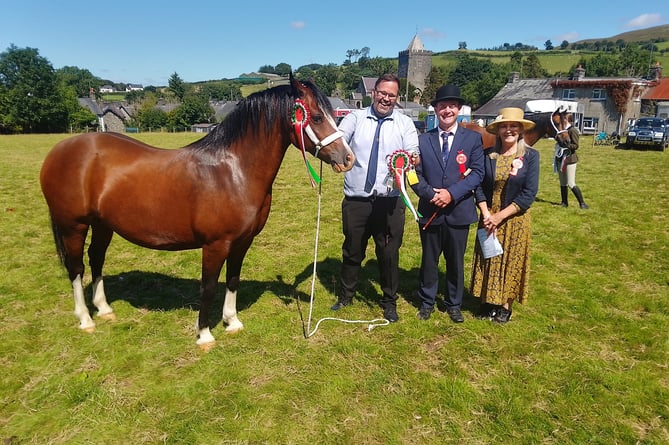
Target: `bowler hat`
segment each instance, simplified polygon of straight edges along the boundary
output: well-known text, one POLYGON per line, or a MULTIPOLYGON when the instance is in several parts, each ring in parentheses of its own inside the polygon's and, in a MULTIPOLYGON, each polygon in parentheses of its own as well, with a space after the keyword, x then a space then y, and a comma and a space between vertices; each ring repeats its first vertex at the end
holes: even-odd
POLYGON ((464 104, 464 99, 460 95, 460 89, 455 85, 444 85, 438 89, 435 99, 431 103, 433 106, 437 103, 441 101, 450 100, 454 100, 460 102, 460 104, 464 104))

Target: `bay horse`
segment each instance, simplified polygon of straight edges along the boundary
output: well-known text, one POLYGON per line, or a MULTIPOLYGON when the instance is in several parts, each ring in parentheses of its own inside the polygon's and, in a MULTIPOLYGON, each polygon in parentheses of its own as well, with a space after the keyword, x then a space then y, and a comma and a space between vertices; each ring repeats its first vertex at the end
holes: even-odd
POLYGON ((325 95, 311 82, 300 82, 290 75, 290 83, 255 93, 240 101, 232 112, 209 134, 187 146, 177 149, 156 148, 120 134, 110 133, 93 133, 78 135, 60 142, 47 154, 40 172, 41 187, 48 206, 57 252, 67 271, 73 289, 75 312, 83 331, 93 331, 95 326, 86 304, 82 285, 84 248, 89 227, 92 233, 88 253, 92 277, 93 303, 101 319, 114 319, 115 315, 105 296, 102 271, 106 252, 114 233, 139 246, 162 250, 202 249, 200 297, 196 344, 207 350, 216 343, 210 331, 210 311, 221 271, 226 260, 226 289, 222 318, 228 332, 240 331, 243 327, 237 316, 236 302, 242 262, 255 236, 261 232, 269 216, 273 183, 290 144, 300 148, 309 170, 305 151, 330 164, 335 172, 341 173, 352 169, 355 157, 335 123, 331 104, 325 95))
MULTIPOLYGON (((545 112, 525 113, 524 118, 532 121, 536 124, 532 129, 525 131, 523 135, 523 139, 527 145, 532 146, 543 137, 546 136, 553 138, 557 137, 563 132, 562 128, 566 118, 567 111, 560 108, 552 112, 545 112)), ((481 134, 483 141, 483 148, 494 147, 496 140, 496 135, 487 132, 485 128, 479 125, 475 122, 460 122, 457 124, 467 128, 476 131, 481 134)))

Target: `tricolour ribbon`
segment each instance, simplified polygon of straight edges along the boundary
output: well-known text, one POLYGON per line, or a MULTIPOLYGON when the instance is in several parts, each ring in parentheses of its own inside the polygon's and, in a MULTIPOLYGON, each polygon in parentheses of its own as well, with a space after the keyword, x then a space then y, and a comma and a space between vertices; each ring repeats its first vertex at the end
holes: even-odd
POLYGON ((416 211, 409 198, 406 190, 405 181, 405 173, 410 167, 410 156, 407 151, 400 149, 392 153, 389 159, 389 169, 400 192, 400 195, 403 201, 413 214, 415 220, 418 221, 422 215, 416 211))
POLYGON ((306 152, 304 136, 305 128, 308 128, 310 120, 310 116, 309 111, 305 103, 300 99, 296 99, 291 118, 302 154, 312 187, 314 187, 322 181, 316 172, 310 164, 306 156, 306 152))

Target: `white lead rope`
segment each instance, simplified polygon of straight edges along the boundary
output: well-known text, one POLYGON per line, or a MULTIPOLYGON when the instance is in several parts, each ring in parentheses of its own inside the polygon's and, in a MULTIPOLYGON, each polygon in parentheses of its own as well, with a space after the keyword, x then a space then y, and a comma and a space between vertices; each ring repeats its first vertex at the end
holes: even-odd
MULTIPOLYGON (((361 320, 348 320, 339 318, 329 317, 321 318, 316 324, 312 333, 311 328, 311 322, 313 310, 315 284, 317 273, 318 248, 321 214, 322 186, 322 179, 319 184, 317 218, 313 265, 311 287, 309 313, 307 323, 306 338, 310 337, 316 333, 321 323, 326 320, 332 320, 347 323, 369 324, 367 330, 371 331, 374 327, 387 325, 391 322, 385 319, 361 320)), ((323 178, 323 164, 321 160, 320 167, 320 177, 323 178)))

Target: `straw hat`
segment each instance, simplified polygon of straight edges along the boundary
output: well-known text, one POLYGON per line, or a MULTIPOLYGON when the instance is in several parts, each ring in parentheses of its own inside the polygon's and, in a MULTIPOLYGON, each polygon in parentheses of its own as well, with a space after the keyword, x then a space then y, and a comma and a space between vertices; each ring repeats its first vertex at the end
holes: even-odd
POLYGON ((524 119, 524 111, 519 108, 509 107, 500 109, 499 114, 494 121, 489 124, 486 128, 486 131, 493 134, 497 134, 497 127, 500 123, 509 122, 513 122, 520 123, 523 127, 523 132, 532 129, 535 125, 535 123, 529 120, 524 119))

